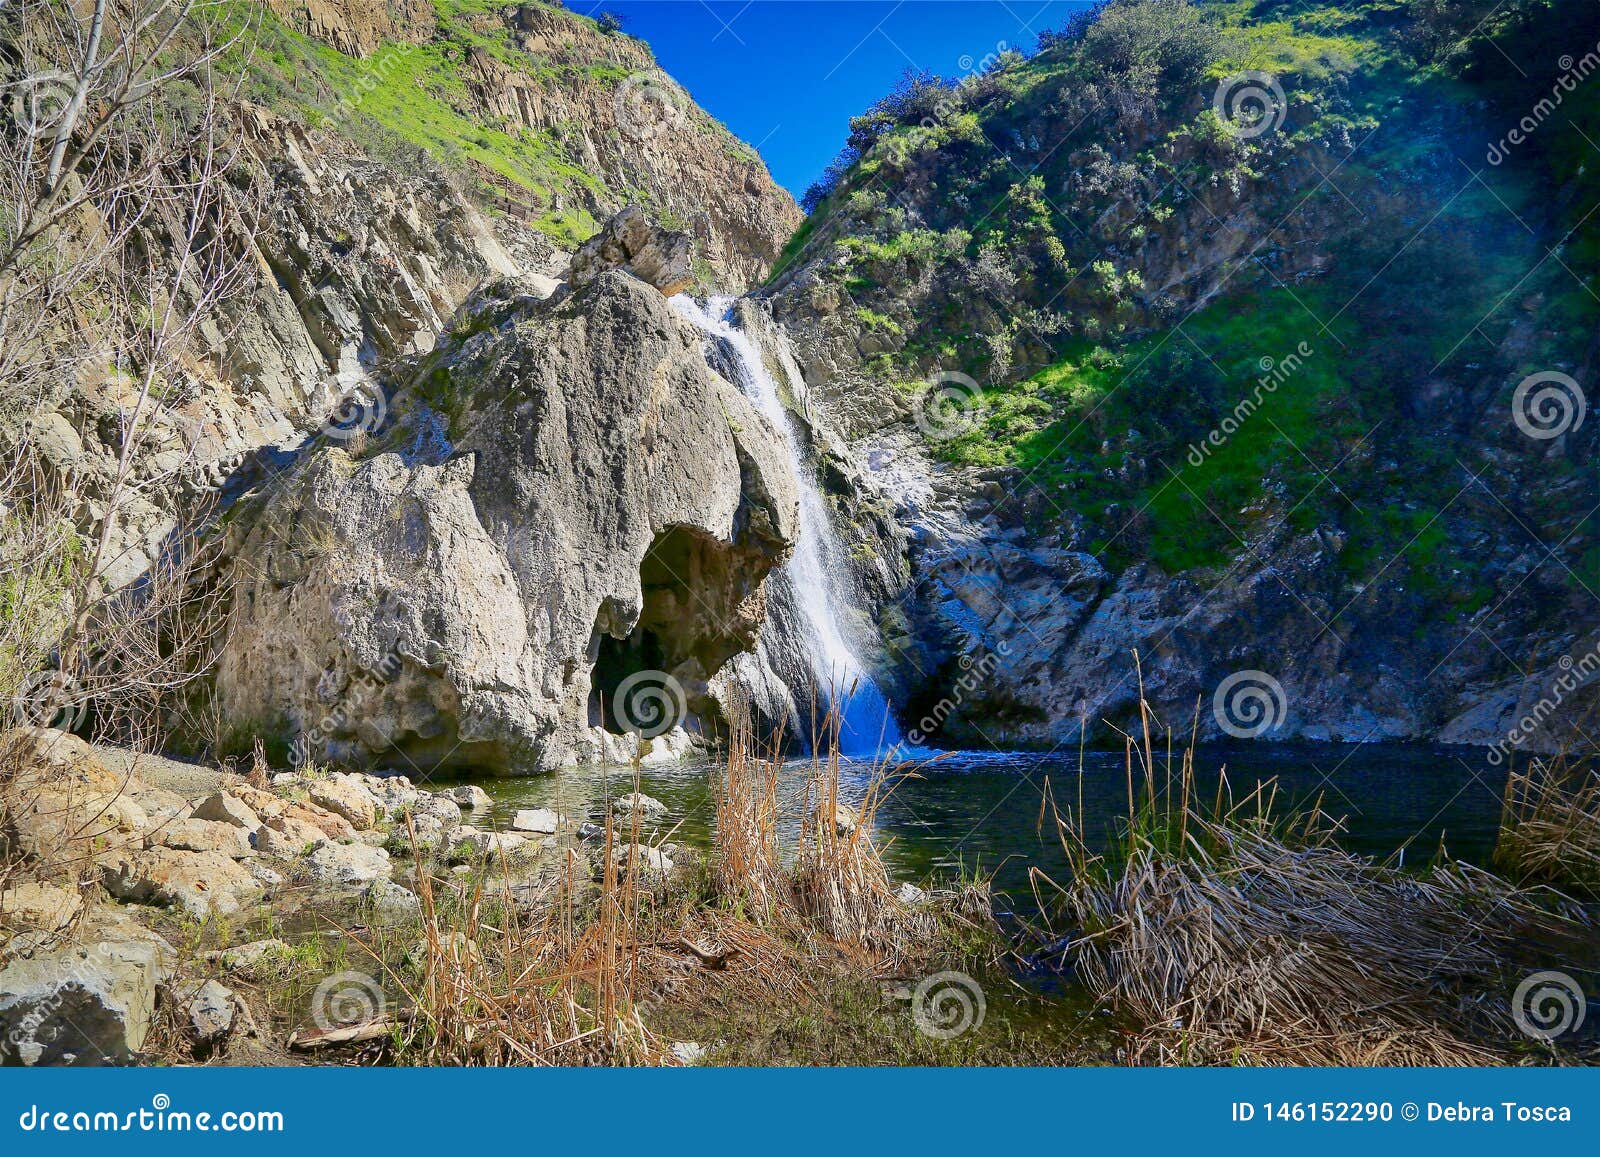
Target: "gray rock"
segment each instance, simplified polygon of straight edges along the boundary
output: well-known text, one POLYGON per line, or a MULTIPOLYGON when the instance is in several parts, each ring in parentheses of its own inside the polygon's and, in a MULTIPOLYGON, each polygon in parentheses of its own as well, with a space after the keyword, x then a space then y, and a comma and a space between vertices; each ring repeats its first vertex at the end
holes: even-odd
MULTIPOLYGON (((785 443, 742 393, 706 365, 701 336, 653 289, 610 271, 563 303, 518 298, 494 306, 505 323, 482 329, 471 316, 460 319, 460 339, 446 339, 392 413, 431 414, 441 379, 452 382, 446 447, 424 455, 383 448, 354 461, 338 447, 317 448, 260 499, 236 508, 223 563, 240 592, 215 674, 219 698, 236 721, 300 719, 306 703, 359 701, 361 709, 332 712, 306 735, 320 758, 355 765, 404 756, 418 766, 534 771, 560 769, 589 725, 590 703, 638 673, 665 685, 670 713, 709 718, 720 713, 709 682, 732 656, 753 647, 764 613, 761 584, 795 540, 798 502, 785 443), (657 673, 633 670, 638 660, 591 654, 596 639, 650 641, 661 657, 657 673), (309 539, 327 546, 314 562, 302 550, 309 539), (288 542, 277 528, 293 523, 301 531, 288 542)), ((409 446, 424 430, 394 433, 409 446)))
POLYGON ((665 804, 643 793, 636 792, 621 796, 613 801, 612 810, 618 815, 629 816, 637 811, 642 818, 657 819, 667 816, 669 810, 665 804))
POLYGON ((225 1039, 232 1030, 236 1011, 236 997, 232 990, 215 980, 209 979, 199 983, 189 982, 170 986, 171 994, 196 1042, 197 1055, 206 1055, 225 1039))
POLYGON ((674 1059, 681 1065, 690 1066, 699 1064, 704 1060, 707 1054, 707 1049, 702 1043, 690 1041, 675 1041, 669 1046, 669 1050, 674 1059))
POLYGON ((285 885, 286 881, 283 874, 256 858, 251 858, 242 861, 246 869, 254 880, 266 892, 270 892, 285 885))
POLYGON ((435 795, 446 796, 457 804, 459 808, 478 810, 490 810, 494 804, 491 798, 482 788, 475 785, 460 785, 435 795))
POLYGON ((361 785, 374 800, 379 810, 384 816, 392 818, 397 816, 420 800, 426 793, 414 786, 408 777, 401 775, 384 775, 363 774, 350 776, 352 780, 361 785))
POLYGON ((537 834, 554 834, 559 826, 560 818, 556 812, 550 809, 517 810, 510 826, 513 831, 537 834))
POLYGON ((373 914, 387 922, 401 922, 417 917, 421 911, 421 901, 415 893, 403 886, 388 879, 377 879, 370 884, 363 894, 363 901, 373 914))
POLYGON ((0 971, 0 1060, 7 1064, 40 1065, 83 1065, 124 1064, 134 1060, 145 1043, 156 1005, 158 988, 171 974, 176 954, 167 943, 121 913, 97 913, 78 928, 75 939, 63 945, 39 933, 24 934, 10 945, 15 952, 0 971))
POLYGON ((929 894, 921 888, 909 882, 904 882, 897 891, 896 896, 900 903, 913 907, 924 905, 930 900, 929 894))
POLYGON ((321 883, 340 885, 364 885, 390 876, 391 865, 388 852, 382 848, 359 844, 324 843, 313 850, 305 861, 313 879, 321 883))
POLYGON ((480 860, 497 861, 502 857, 512 861, 522 860, 538 852, 544 842, 531 840, 527 836, 511 832, 486 832, 465 825, 452 833, 449 839, 449 857, 452 861, 467 860, 480 860))
MULTIPOLYGON (((612 850, 611 859, 617 870, 619 877, 632 865, 637 879, 655 882, 660 881, 674 870, 674 862, 665 850, 642 844, 626 844, 612 850)), ((596 879, 602 878, 603 866, 596 869, 596 879)))
POLYGON ((230 972, 236 971, 248 976, 289 956, 293 950, 289 944, 279 938, 268 938, 202 954, 202 959, 216 964, 230 972))

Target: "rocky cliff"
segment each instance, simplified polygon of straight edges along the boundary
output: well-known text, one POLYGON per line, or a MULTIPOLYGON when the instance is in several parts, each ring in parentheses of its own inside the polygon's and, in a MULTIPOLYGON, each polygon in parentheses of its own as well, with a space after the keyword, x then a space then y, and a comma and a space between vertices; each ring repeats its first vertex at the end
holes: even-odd
POLYGON ((757 153, 701 109, 656 63, 647 44, 548 1, 491 6, 457 0, 426 4, 406 0, 275 0, 253 33, 262 46, 251 63, 247 90, 253 98, 313 128, 330 125, 374 155, 395 158, 418 156, 449 171, 479 207, 542 232, 564 248, 572 249, 627 203, 639 204, 658 220, 691 233, 700 263, 697 273, 705 287, 738 292, 762 281, 801 216, 790 195, 772 181, 757 153))
POLYGON ((439 347, 418 365, 387 407, 392 419, 371 443, 320 448, 241 505, 227 556, 233 608, 216 685, 227 718, 267 735, 296 735, 312 757, 359 765, 398 759, 424 769, 454 765, 527 771, 609 754, 604 734, 714 728, 721 716, 708 684, 732 655, 752 648, 764 614, 763 579, 793 544, 798 498, 780 438, 741 394, 706 366, 697 332, 676 317, 660 292, 629 274, 612 269, 579 290, 544 297, 517 282, 498 282, 465 306, 439 347))
POLYGON ((855 540, 859 587, 876 608, 885 677, 898 687, 909 725, 959 743, 1054 744, 1136 721, 1139 678, 1166 725, 1206 737, 1442 740, 1553 747, 1573 739, 1593 700, 1596 571, 1594 425, 1582 423, 1596 351, 1596 268, 1585 245, 1553 269, 1547 255, 1576 241, 1596 192, 1580 147, 1596 102, 1557 73, 1597 40, 1592 11, 1579 30, 1543 0, 1504 6, 1211 5, 1171 0, 1121 0, 1047 38, 1034 58, 1005 53, 958 81, 914 78, 852 124, 851 144, 761 301, 793 349, 823 458, 844 526, 855 540), (1564 96, 1539 138, 1499 171, 1491 147, 1550 91, 1564 96), (1229 717, 1235 674, 1267 689, 1264 725, 1229 717), (1500 51, 1530 63, 1521 81, 1492 61, 1500 51), (870 510, 887 501, 897 514, 888 528, 870 510))

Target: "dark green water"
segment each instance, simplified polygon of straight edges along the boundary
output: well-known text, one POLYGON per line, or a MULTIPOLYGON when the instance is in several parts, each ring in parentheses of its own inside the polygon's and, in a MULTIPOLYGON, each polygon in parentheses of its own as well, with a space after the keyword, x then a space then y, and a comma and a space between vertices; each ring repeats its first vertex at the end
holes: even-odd
MULTIPOLYGON (((877 836, 897 877, 919 882, 948 877, 959 869, 995 874, 997 887, 1023 908, 1029 903, 1028 870, 1032 865, 1059 877, 1066 863, 1049 812, 1039 826, 1046 781, 1059 807, 1077 809, 1080 793, 1090 832, 1109 832, 1127 807, 1126 769, 1122 752, 1086 752, 1081 768, 1075 751, 1069 757, 986 753, 954 753, 933 763, 916 762, 917 776, 901 781, 878 812, 877 836)), ((1257 743, 1203 747, 1196 752, 1199 790, 1212 799, 1223 767, 1235 799, 1249 793, 1259 782, 1276 779, 1280 809, 1321 799, 1325 811, 1346 823, 1342 842, 1352 850, 1380 857, 1401 853, 1409 863, 1429 860, 1443 844, 1453 856, 1485 864, 1493 846, 1505 773, 1487 763, 1483 749, 1398 745, 1291 745, 1257 743)), ((553 807, 565 814, 600 819, 603 799, 633 790, 631 768, 579 768, 541 777, 476 780, 496 801, 496 822, 504 824, 516 808, 553 807)), ((703 764, 643 769, 641 790, 667 804, 678 842, 706 844, 715 818, 709 766, 703 764)), ((864 791, 867 767, 846 765, 845 797, 864 791)), ((796 798, 805 769, 796 763, 783 778, 786 798, 796 798)))

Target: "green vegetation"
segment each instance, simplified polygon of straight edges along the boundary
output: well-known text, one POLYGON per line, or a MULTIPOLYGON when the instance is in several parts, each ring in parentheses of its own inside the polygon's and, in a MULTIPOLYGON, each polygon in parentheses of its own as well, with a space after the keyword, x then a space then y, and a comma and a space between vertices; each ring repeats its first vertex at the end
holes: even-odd
MULTIPOLYGON (((850 146, 809 199, 815 207, 776 276, 803 261, 838 292, 845 315, 880 341, 871 369, 903 392, 919 391, 934 371, 961 371, 984 385, 973 429, 929 449, 954 465, 1002 471, 1010 510, 1039 534, 1062 533, 1118 568, 1147 559, 1170 573, 1224 566, 1278 528, 1321 533, 1350 583, 1360 587, 1380 571, 1450 619, 1473 614, 1492 597, 1461 492, 1483 449, 1455 442, 1453 392, 1490 389, 1553 365, 1577 366, 1600 317, 1600 254, 1594 228, 1575 229, 1600 197, 1591 141, 1600 140, 1600 86, 1580 82, 1522 144, 1487 154, 1486 128, 1509 133, 1553 88, 1555 77, 1505 67, 1504 52, 1545 67, 1593 40, 1549 0, 1338 4, 1317 0, 1118 0, 1044 38, 1032 59, 1008 53, 957 83, 917 74, 851 124, 850 146), (1233 117, 1232 96, 1250 85, 1281 90, 1274 126, 1258 133, 1233 117)), ((1549 518, 1582 515, 1590 487, 1565 455, 1543 464, 1549 518)))
MULTIPOLYGON (((438 33, 426 44, 385 43, 360 60, 300 33, 261 6, 230 3, 223 8, 228 28, 243 35, 218 65, 220 72, 244 77, 242 95, 308 127, 348 138, 373 157, 401 165, 440 165, 480 196, 522 216, 562 247, 574 247, 598 231, 598 222, 586 206, 599 198, 618 200, 624 191, 637 199, 640 191, 611 189, 580 162, 577 127, 558 123, 533 130, 514 118, 490 113, 473 89, 474 59, 485 59, 517 76, 518 82, 554 90, 584 85, 610 90, 634 71, 616 61, 533 55, 519 46, 502 16, 503 5, 485 0, 434 0, 438 33)), ((595 24, 589 18, 562 11, 573 22, 595 24)), ((628 41, 648 59, 648 48, 638 41, 628 41)))

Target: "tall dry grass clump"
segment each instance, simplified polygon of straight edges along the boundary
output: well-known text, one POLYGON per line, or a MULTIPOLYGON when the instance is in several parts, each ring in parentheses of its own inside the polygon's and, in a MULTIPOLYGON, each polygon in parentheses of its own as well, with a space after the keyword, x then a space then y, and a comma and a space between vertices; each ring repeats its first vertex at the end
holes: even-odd
POLYGON ((639 881, 632 865, 613 864, 608 832, 605 867, 589 919, 574 915, 591 867, 577 851, 567 850, 564 869, 532 890, 513 894, 502 878, 492 892, 482 880, 447 901, 426 870, 418 870, 418 894, 422 908, 420 941, 408 952, 410 969, 386 967, 390 982, 402 992, 410 1012, 392 1026, 403 1057, 425 1065, 574 1065, 662 1063, 668 1056, 665 1046, 644 1024, 636 995, 640 988, 639 881))
POLYGON ((1517 1028, 1508 999, 1518 977, 1545 966, 1572 942, 1575 912, 1547 894, 1523 891, 1481 870, 1448 861, 1416 874, 1349 853, 1335 843, 1338 827, 1317 806, 1294 816, 1277 817, 1273 785, 1260 785, 1239 801, 1231 798, 1225 778, 1212 800, 1199 799, 1190 755, 1158 765, 1147 741, 1142 747, 1130 739, 1127 746, 1129 810, 1110 852, 1093 852, 1082 812, 1055 815, 1074 873, 1066 886, 1035 877, 1056 895, 1058 913, 1073 931, 1054 945, 1093 992, 1141 1026, 1128 1055, 1136 1063, 1219 1063, 1333 1065, 1442 1065, 1499 1063, 1529 1043, 1517 1028))
POLYGON ((837 706, 819 713, 810 753, 786 799, 779 786, 785 766, 780 742, 758 743, 747 710, 732 710, 727 762, 717 788, 717 822, 712 852, 713 882, 720 898, 737 904, 751 919, 785 929, 797 939, 821 934, 836 946, 883 965, 918 958, 931 951, 939 932, 933 915, 900 899, 873 835, 877 811, 898 783, 916 773, 891 753, 850 769, 859 781, 853 804, 847 801, 843 785, 846 772, 839 745, 840 718, 837 706), (781 834, 786 818, 796 835, 786 849, 781 834))
POLYGON ((1577 761, 1560 756, 1532 761, 1524 770, 1513 769, 1509 774, 1503 799, 1501 824, 1494 855, 1495 866, 1520 881, 1546 884, 1592 897, 1600 897, 1600 771, 1582 768, 1577 761))

